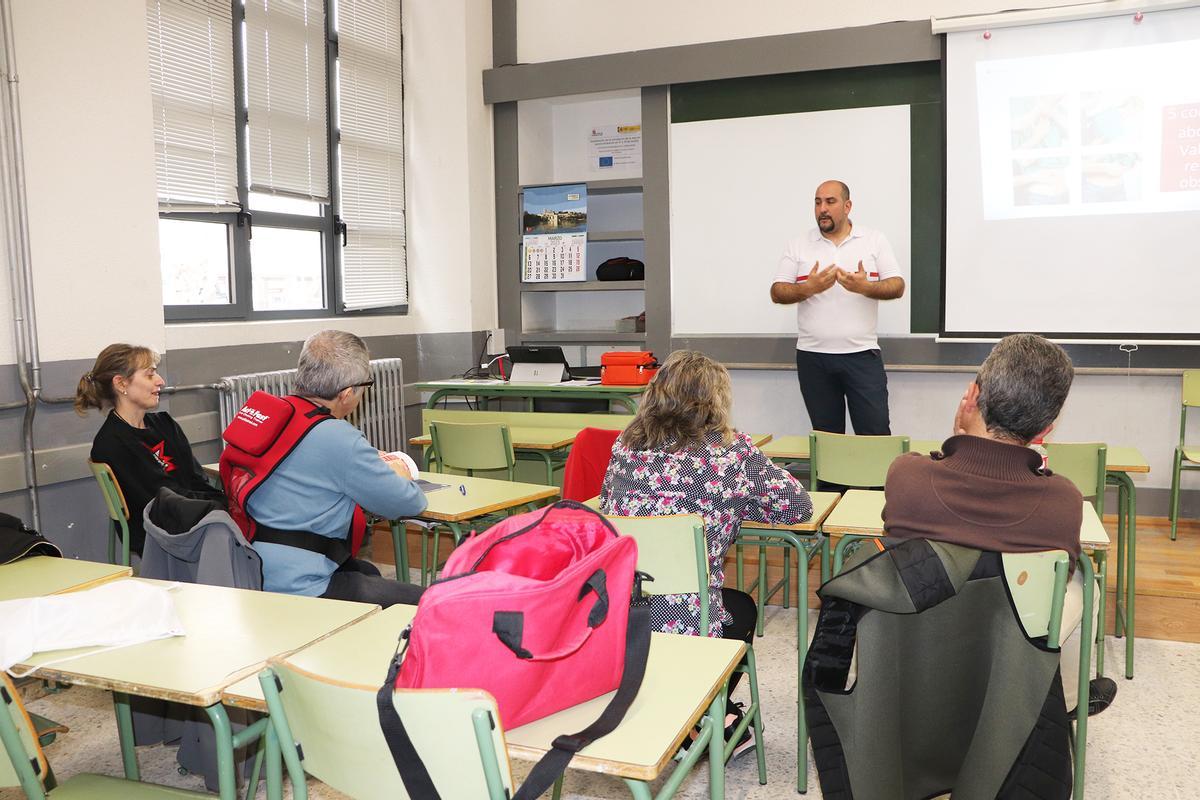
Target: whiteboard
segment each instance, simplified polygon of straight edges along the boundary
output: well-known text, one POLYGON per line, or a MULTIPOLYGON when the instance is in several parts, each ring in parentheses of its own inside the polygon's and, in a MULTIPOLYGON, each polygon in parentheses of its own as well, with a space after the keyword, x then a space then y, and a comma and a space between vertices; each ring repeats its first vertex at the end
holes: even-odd
MULTIPOLYGON (((796 308, 772 304, 768 293, 787 242, 815 227, 813 200, 816 187, 825 180, 842 180, 851 188, 852 221, 882 231, 892 245, 906 281, 910 275, 911 245, 909 106, 899 105, 676 123, 670 126, 671 300, 673 335, 796 334, 796 308)), ((879 333, 904 336, 910 332, 908 292, 902 299, 879 303, 879 333)))

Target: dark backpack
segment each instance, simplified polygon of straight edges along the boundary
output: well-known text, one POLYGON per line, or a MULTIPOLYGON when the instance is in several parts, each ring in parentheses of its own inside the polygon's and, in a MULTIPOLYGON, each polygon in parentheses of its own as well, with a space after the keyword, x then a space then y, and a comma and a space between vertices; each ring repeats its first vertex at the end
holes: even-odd
POLYGON ((63 557, 60 548, 43 537, 36 531, 29 528, 17 517, 0 512, 0 564, 9 564, 26 557, 41 555, 63 557))

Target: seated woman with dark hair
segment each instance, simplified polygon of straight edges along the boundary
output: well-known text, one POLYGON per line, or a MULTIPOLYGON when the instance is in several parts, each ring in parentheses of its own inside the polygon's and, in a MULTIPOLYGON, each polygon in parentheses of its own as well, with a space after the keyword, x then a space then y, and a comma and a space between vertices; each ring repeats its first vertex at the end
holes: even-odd
POLYGON ((163 485, 184 496, 216 500, 225 505, 224 494, 208 483, 184 433, 167 412, 156 412, 165 381, 157 372, 159 355, 149 348, 118 343, 108 346, 98 355, 92 370, 80 378, 74 404, 77 413, 84 417, 89 408, 111 409, 93 441, 90 460, 106 464, 113 470, 129 509, 130 550, 141 556, 145 537, 142 511, 163 485))
POLYGON ((651 597, 651 615, 653 628, 666 632, 740 639, 750 643, 757 622, 756 604, 748 594, 724 587, 724 564, 726 553, 737 537, 742 520, 788 525, 808 520, 812 513, 812 501, 799 483, 752 444, 750 437, 731 428, 732 387, 727 370, 700 352, 676 350, 667 359, 643 395, 637 414, 615 443, 599 499, 603 513, 624 516, 700 515, 704 519, 709 561, 709 630, 700 632, 698 598, 675 595, 651 597))

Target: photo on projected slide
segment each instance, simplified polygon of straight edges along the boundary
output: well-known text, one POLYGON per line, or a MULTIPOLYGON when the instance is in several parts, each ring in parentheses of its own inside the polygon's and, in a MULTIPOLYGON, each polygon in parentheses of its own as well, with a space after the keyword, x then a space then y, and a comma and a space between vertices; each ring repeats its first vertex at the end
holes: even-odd
POLYGON ((976 67, 983 217, 987 220, 1200 210, 1200 42, 1193 41, 978 61, 976 67))

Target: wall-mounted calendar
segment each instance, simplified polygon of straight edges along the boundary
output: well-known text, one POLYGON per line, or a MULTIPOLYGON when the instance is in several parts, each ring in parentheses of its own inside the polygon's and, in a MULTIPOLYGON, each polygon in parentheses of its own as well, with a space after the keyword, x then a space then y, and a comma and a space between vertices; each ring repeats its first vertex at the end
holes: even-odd
POLYGON ((586 281, 586 260, 587 184, 566 185, 524 188, 523 196, 522 234, 522 282, 586 281))

